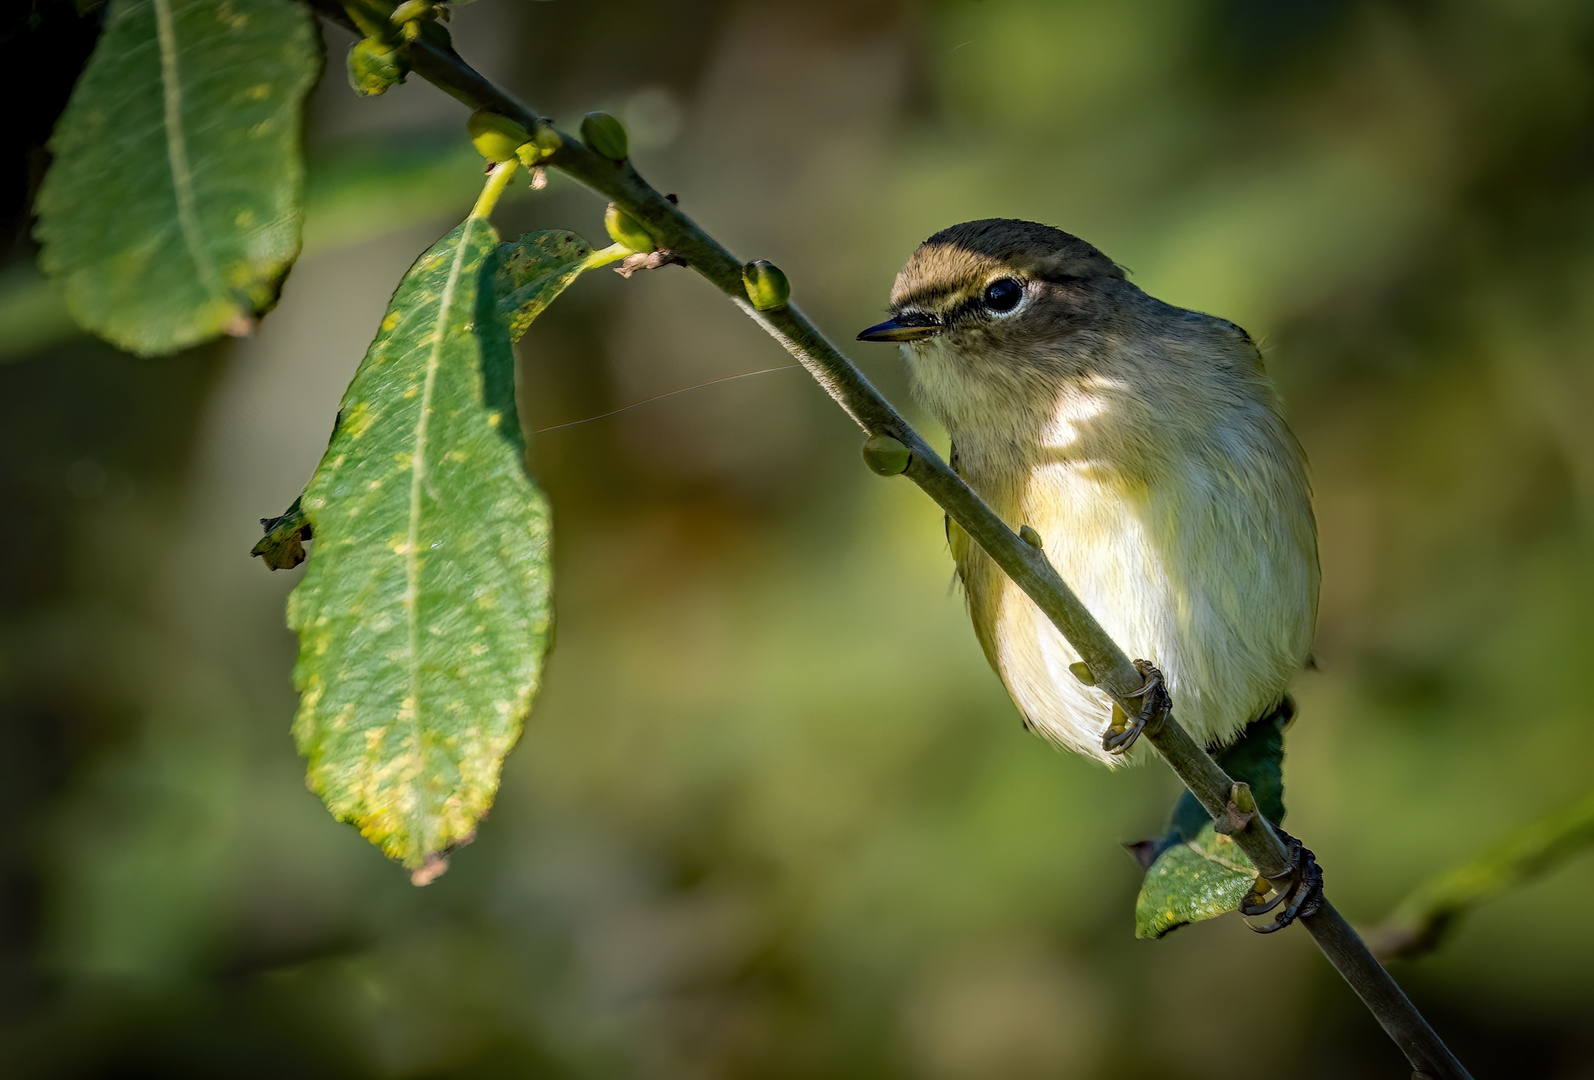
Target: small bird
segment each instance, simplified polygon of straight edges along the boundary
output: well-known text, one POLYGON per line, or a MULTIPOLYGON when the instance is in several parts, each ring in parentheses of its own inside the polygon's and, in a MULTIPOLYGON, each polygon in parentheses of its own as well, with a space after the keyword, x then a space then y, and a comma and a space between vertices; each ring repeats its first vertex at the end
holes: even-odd
MULTIPOLYGON (((1057 228, 1016 219, 985 219, 951 226, 920 244, 894 282, 888 320, 861 332, 858 340, 901 343, 915 396, 952 436, 951 465, 1009 526, 1036 529, 1052 564, 1114 640, 1131 656, 1147 658, 1148 689, 1158 672, 1180 721, 1197 741, 1215 750, 1282 705, 1293 677, 1309 660, 1320 577, 1306 461, 1251 337, 1232 322, 1158 301, 1127 280, 1123 270, 1092 245, 1057 228)), ((1029 726, 1056 743, 1111 765, 1121 760, 1134 736, 1103 691, 1084 685, 1069 668, 1081 659, 1041 610, 950 520, 947 532, 977 638, 1029 726)))

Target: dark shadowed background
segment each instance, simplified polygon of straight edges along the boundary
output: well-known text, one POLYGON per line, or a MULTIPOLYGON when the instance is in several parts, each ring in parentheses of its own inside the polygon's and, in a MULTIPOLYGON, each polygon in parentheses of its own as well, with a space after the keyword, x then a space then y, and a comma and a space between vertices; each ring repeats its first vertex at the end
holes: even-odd
MULTIPOLYGON (((1178 788, 1160 765, 1110 774, 1027 735, 967 629, 935 507, 905 480, 881 481, 860 466, 858 432, 801 370, 722 382, 531 439, 533 465, 555 506, 559 630, 543 693, 478 840, 422 890, 307 792, 290 737, 292 641, 281 610, 296 577, 248 558, 260 517, 282 511, 318 461, 341 393, 409 261, 462 216, 481 180, 459 105, 419 80, 364 102, 346 87, 340 29, 312 107, 306 254, 255 337, 142 361, 75 334, 33 271, 26 200, 46 160, 40 147, 95 33, 65 0, 32 0, 0 25, 16 129, 4 139, 6 267, 0 277, 0 1072, 21 1077, 1233 1077, 1405 1077, 1404 1063, 1301 931, 1256 939, 1232 915, 1148 944, 1131 937, 1138 870, 1118 844, 1156 832, 1178 788)), ((1059 225, 1103 247, 1153 296, 1234 319, 1259 338, 1313 464, 1325 570, 1315 672, 1302 677, 1286 773, 1291 827, 1317 851, 1335 901, 1354 922, 1373 925, 1419 882, 1594 787, 1594 708, 1583 682, 1594 632, 1594 7, 1582 2, 831 0, 805 3, 482 0, 455 15, 460 52, 567 128, 598 107, 626 120, 638 168, 740 256, 778 262, 805 308, 916 421, 893 350, 849 341, 882 313, 894 271, 922 237, 963 218, 1015 215, 1059 225)), ((1395 973, 1476 1076, 1594 1077, 1594 855, 1479 910, 1442 950, 1395 973)), ((579 420, 679 388, 789 362, 745 317, 690 272, 669 269, 624 280, 605 271, 581 279, 520 344, 521 406, 528 431, 579 420)), ((558 177, 499 210, 501 231, 567 226, 600 241, 602 203, 558 177)))

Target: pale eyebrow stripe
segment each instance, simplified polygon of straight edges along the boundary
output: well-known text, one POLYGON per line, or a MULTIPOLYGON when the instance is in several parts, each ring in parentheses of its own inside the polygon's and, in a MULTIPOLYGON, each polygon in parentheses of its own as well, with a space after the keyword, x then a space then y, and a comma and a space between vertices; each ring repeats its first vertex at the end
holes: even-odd
POLYGON ((901 312, 915 310, 921 313, 928 313, 928 309, 943 305, 946 298, 963 296, 962 289, 943 289, 923 290, 914 293, 891 305, 894 311, 901 312))

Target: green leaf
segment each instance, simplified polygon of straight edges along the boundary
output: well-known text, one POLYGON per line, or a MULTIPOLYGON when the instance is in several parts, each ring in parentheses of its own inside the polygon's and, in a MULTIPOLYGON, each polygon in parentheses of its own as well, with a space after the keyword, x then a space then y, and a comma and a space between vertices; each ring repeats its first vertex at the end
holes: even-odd
POLYGON ((245 333, 276 300, 283 278, 299 252, 303 169, 300 150, 303 100, 320 70, 320 45, 307 7, 291 0, 112 0, 101 38, 51 139, 54 162, 36 200, 42 267, 63 286, 68 308, 81 326, 141 355, 170 352, 224 333, 245 333))
POLYGON ((1285 816, 1283 773, 1285 728, 1296 713, 1293 699, 1286 698, 1277 710, 1247 726, 1236 741, 1213 756, 1219 765, 1233 780, 1248 784, 1260 812, 1273 824, 1282 824, 1285 816))
MULTIPOLYGON (((1216 834, 1213 821, 1191 792, 1183 792, 1170 816, 1164 836, 1128 846, 1147 871, 1136 905, 1136 935, 1145 939, 1158 937, 1185 923, 1207 919, 1237 908, 1257 875, 1248 859, 1228 837, 1216 834)), ((1286 698, 1277 709, 1247 726, 1233 744, 1210 753, 1231 779, 1248 784, 1261 814, 1272 824, 1281 824, 1285 813, 1282 776, 1284 729, 1295 713, 1293 700, 1286 698)))
POLYGON ((1217 834, 1210 819, 1191 839, 1178 841, 1164 849, 1146 873, 1135 907, 1136 938, 1157 938, 1186 923, 1212 918, 1238 908, 1258 876, 1253 866, 1229 836, 1217 834))
POLYGON ((503 243, 498 289, 500 294, 499 309, 509 316, 511 340, 518 341, 537 317, 584 271, 594 265, 592 246, 575 233, 561 230, 524 233, 516 243, 503 243))
POLYGON ((446 851, 468 841, 496 794, 502 760, 517 739, 536 692, 552 626, 548 512, 545 500, 526 474, 513 394, 513 361, 506 320, 497 308, 498 238, 485 218, 473 216, 420 257, 397 288, 379 332, 344 397, 330 447, 301 499, 316 537, 306 576, 289 600, 289 622, 301 639, 294 679, 303 696, 293 732, 309 763, 309 782, 339 819, 351 822, 423 883, 442 869, 446 851))
MULTIPOLYGON (((402 140, 346 141, 310 160, 304 195, 305 217, 301 258, 318 251, 335 250, 468 210, 480 186, 480 158, 469 144, 456 138, 439 144, 410 137, 402 140)), ((60 290, 27 261, 0 270, 0 363, 16 360, 83 332, 71 317, 60 290)))

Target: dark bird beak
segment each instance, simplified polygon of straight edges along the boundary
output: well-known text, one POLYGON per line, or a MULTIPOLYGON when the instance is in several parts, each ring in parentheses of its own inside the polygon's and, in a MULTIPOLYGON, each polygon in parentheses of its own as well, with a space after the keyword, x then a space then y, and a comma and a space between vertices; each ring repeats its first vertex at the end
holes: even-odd
POLYGON ((932 316, 916 312, 904 312, 896 317, 865 329, 856 336, 859 341, 902 343, 922 340, 939 334, 943 329, 932 316))

